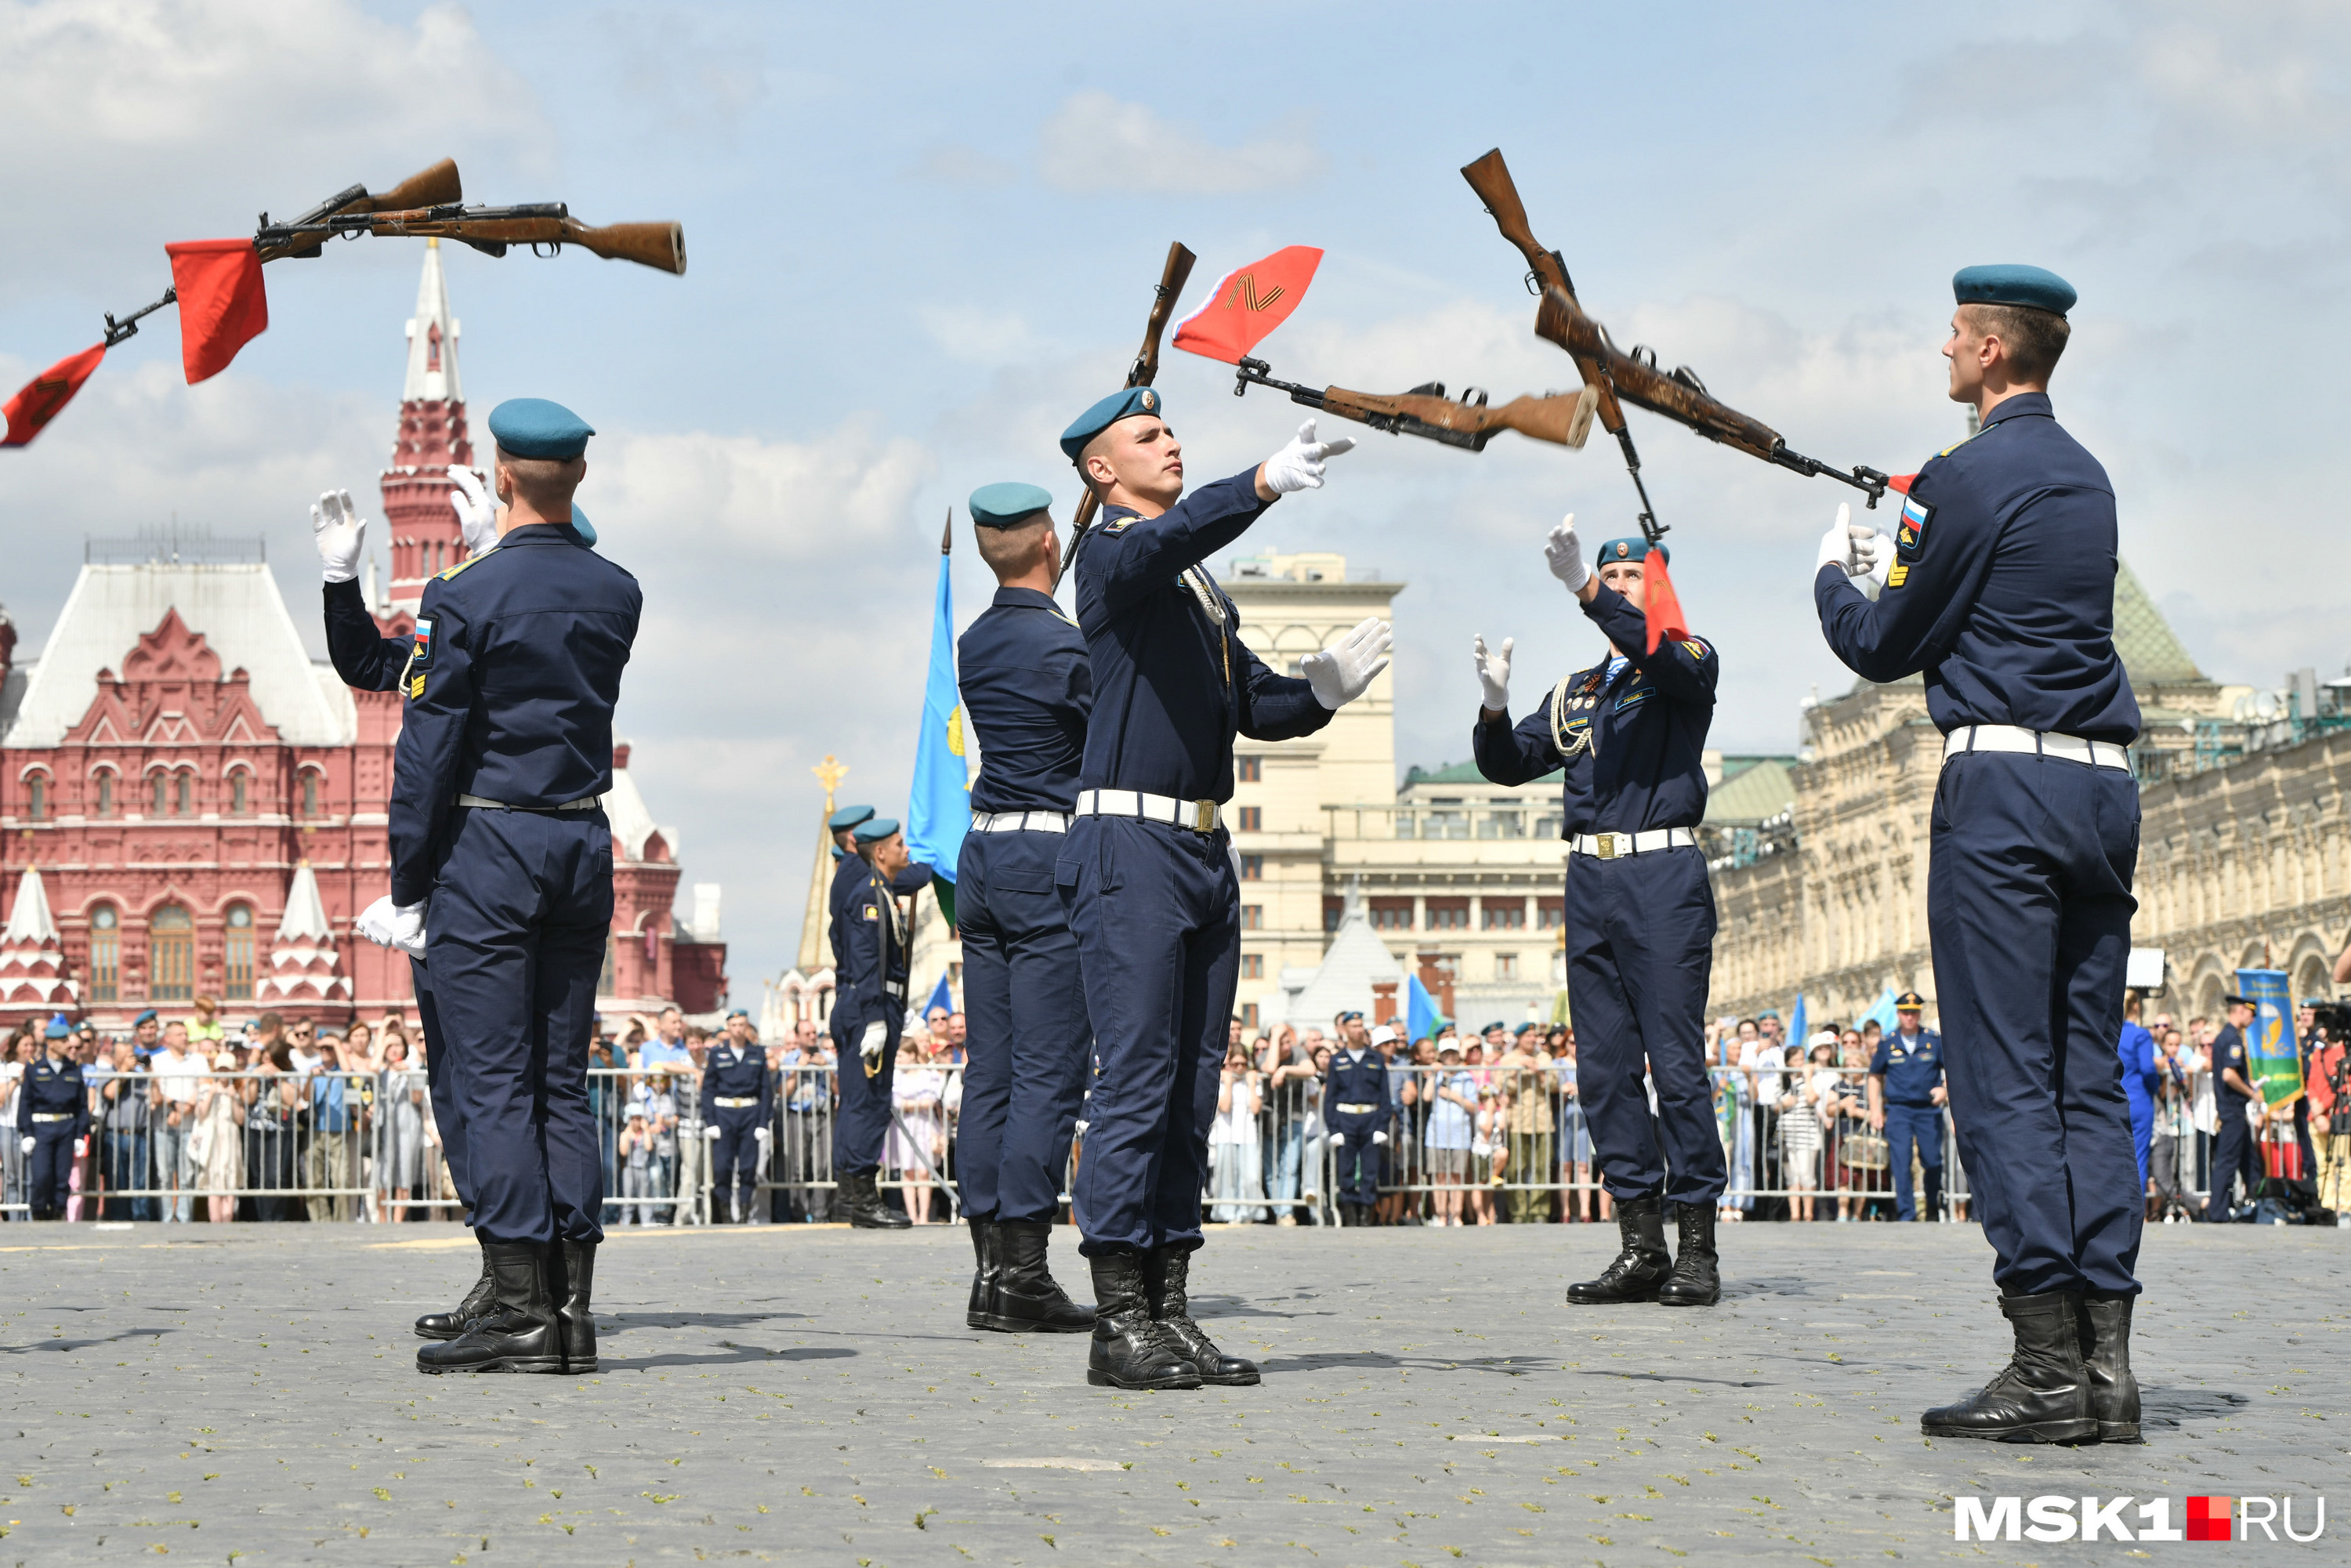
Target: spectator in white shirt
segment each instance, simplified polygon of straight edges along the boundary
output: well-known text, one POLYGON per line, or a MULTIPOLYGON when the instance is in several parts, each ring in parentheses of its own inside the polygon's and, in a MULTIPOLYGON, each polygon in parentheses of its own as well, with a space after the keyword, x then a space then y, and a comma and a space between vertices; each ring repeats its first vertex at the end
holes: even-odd
POLYGON ((151 1060, 151 1134, 157 1183, 174 1195, 163 1204, 162 1220, 190 1223, 194 1185, 193 1169, 187 1155, 187 1139, 195 1124, 195 1106, 200 1082, 208 1071, 206 1064, 190 1051, 187 1026, 178 1019, 163 1025, 161 1048, 151 1060))

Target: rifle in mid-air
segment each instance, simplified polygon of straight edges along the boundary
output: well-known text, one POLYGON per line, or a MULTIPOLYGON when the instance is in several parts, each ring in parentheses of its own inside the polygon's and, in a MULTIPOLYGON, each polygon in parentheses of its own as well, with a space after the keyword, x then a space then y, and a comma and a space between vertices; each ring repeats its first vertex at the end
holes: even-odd
POLYGON ((1271 378, 1268 362, 1245 357, 1238 361, 1237 397, 1255 384, 1288 393, 1292 402, 1394 434, 1416 435, 1473 452, 1481 451, 1496 434, 1508 429, 1536 440, 1581 448, 1588 433, 1595 402, 1588 392, 1520 396, 1498 407, 1489 405, 1485 390, 1468 387, 1459 398, 1447 397, 1442 382, 1425 383, 1401 394, 1367 393, 1337 387, 1314 388, 1271 378))
MULTIPOLYGON (((1176 303, 1197 258, 1180 242, 1171 242, 1147 319, 1143 341, 1123 382, 1126 389, 1153 384, 1158 369, 1162 339, 1176 303)), ((1061 566, 1066 573, 1098 510, 1099 503, 1090 485, 1075 509, 1070 540, 1061 566)))
POLYGON ((1888 476, 1859 465, 1845 473, 1788 450, 1777 433, 1713 399, 1695 373, 1684 366, 1668 374, 1657 372, 1654 354, 1637 346, 1630 356, 1615 350, 1604 329, 1583 313, 1562 254, 1535 240, 1521 200, 1499 148, 1460 170, 1504 236, 1520 251, 1530 268, 1525 279, 1530 291, 1541 298, 1537 333, 1564 348, 1574 359, 1603 426, 1616 438, 1641 503, 1639 522, 1645 538, 1654 544, 1667 529, 1656 521, 1641 475, 1640 461, 1621 406, 1626 401, 1684 424, 1698 434, 1807 476, 1826 476, 1865 491, 1871 507, 1887 486, 1888 476))
POLYGON ((282 225, 262 224, 253 241, 266 261, 278 256, 317 256, 325 239, 371 234, 382 236, 434 237, 454 240, 493 256, 503 256, 510 245, 528 245, 535 255, 553 256, 570 244, 606 259, 624 259, 679 276, 685 272, 686 261, 681 224, 654 222, 591 226, 570 217, 565 203, 469 207, 451 202, 411 208, 335 213, 319 218, 282 225))

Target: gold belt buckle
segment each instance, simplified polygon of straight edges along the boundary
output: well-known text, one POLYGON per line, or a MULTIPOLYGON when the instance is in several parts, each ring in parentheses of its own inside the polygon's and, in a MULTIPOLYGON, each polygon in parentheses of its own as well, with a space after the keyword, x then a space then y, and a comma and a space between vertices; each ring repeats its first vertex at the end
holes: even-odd
POLYGON ((1216 831, 1217 802, 1208 799, 1193 801, 1194 820, 1193 830, 1203 834, 1210 834, 1216 831))
POLYGON ((1606 859, 1617 858, 1625 851, 1619 847, 1619 841, 1624 836, 1612 832, 1603 832, 1596 835, 1598 858, 1606 859))

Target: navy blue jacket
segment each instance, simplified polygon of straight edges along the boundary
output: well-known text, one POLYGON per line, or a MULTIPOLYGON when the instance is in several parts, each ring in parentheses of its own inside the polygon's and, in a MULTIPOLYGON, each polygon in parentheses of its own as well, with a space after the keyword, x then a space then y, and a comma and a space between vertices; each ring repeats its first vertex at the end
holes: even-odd
POLYGON ((60 1124, 45 1122, 36 1128, 33 1114, 70 1114, 73 1118, 68 1131, 77 1138, 86 1135, 91 1126, 87 1090, 81 1065, 75 1061, 54 1061, 45 1052, 25 1071, 17 1116, 17 1130, 20 1134, 54 1134, 60 1124))
POLYGON ((2105 469, 2055 422, 2047 395, 2025 392, 2001 402, 1980 434, 1930 460, 1916 477, 1897 525, 1896 559, 1886 586, 1874 604, 1833 564, 1816 574, 1815 599, 1825 637, 1841 660, 1863 678, 1883 684, 1924 671, 1929 716, 1942 732, 1977 724, 2009 725, 2126 745, 2138 736, 2141 716, 2113 641, 2117 535, 2116 501, 2105 469))
POLYGON ((1885 1103, 1917 1107, 1931 1105, 1931 1091, 1944 1082, 1944 1066, 1940 1038, 1937 1031, 1922 1030, 1914 1043, 1897 1031, 1884 1033, 1868 1070, 1871 1074, 1884 1076, 1883 1096, 1885 1103))
POLYGON ((1093 691, 1086 642, 1075 622, 1064 617, 1050 595, 1032 589, 1004 587, 958 641, 958 684, 966 721, 981 749, 981 771, 969 794, 977 811, 1074 810, 1093 691))
POLYGON ((772 1120, 774 1085, 764 1049, 756 1043, 741 1048, 729 1038, 712 1041, 705 1051, 699 1113, 705 1124, 716 1124, 719 1115, 718 1098, 757 1098, 758 1124, 765 1126, 772 1120))
POLYGON ((1134 789, 1185 800, 1228 800, 1233 793, 1232 742, 1236 733, 1266 741, 1293 738, 1315 733, 1332 718, 1303 679, 1277 675, 1238 640, 1238 611, 1205 571, 1198 574, 1228 616, 1221 628, 1210 619, 1183 575, 1240 537, 1270 504, 1257 500, 1253 470, 1205 486, 1157 517, 1147 519, 1123 507, 1108 507, 1080 549, 1075 564, 1077 617, 1088 646, 1099 720, 1088 727, 1080 787, 1134 789))
POLYGON ((894 897, 878 871, 858 858, 843 862, 864 874, 837 876, 833 890, 831 939, 834 956, 835 994, 832 1024, 837 1037, 853 1041, 868 1023, 903 1017, 909 958, 907 932, 902 930, 894 897), (898 996, 888 995, 885 985, 895 985, 898 996))
POLYGON ((1375 1049, 1366 1048, 1359 1061, 1350 1061, 1348 1049, 1333 1051, 1326 1083, 1323 1109, 1326 1124, 1336 1113, 1340 1104, 1371 1104, 1379 1106, 1384 1113, 1394 1111, 1389 1087, 1389 1061, 1375 1049))
POLYGON ((1719 654, 1701 637, 1661 641, 1654 655, 1645 655, 1646 621, 1641 611, 1604 583, 1583 611, 1628 662, 1611 680, 1607 660, 1571 676, 1513 729, 1506 717, 1476 725, 1472 748, 1483 778, 1495 784, 1516 787, 1565 766, 1562 836, 1697 826, 1704 815, 1708 794, 1703 758, 1719 673, 1719 654), (1564 731, 1573 759, 1557 745, 1556 731, 1564 731))
POLYGON ((392 897, 402 905, 426 898, 434 879, 443 830, 462 793, 519 806, 551 806, 606 792, 611 786, 612 713, 642 612, 642 591, 632 576, 585 545, 569 525, 538 524, 510 529, 496 548, 442 572, 425 589, 405 678, 406 701, 389 814, 392 897))
POLYGON ((353 580, 324 584, 326 633, 330 660, 338 675, 348 686, 363 691, 389 691, 398 686, 413 644, 413 635, 385 637, 367 608, 360 584, 353 580))

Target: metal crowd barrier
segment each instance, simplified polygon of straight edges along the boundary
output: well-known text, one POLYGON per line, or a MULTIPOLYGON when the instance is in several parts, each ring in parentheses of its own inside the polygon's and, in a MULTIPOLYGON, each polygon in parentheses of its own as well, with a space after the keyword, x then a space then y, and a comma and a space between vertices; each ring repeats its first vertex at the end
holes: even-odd
MULTIPOLYGON (((1387 1217, 1538 1223, 1606 1218, 1572 1063, 1531 1067, 1392 1066, 1375 1186, 1364 1184, 1360 1148, 1343 1147, 1324 1113, 1322 1084, 1267 1093, 1262 1110, 1221 1113, 1212 1130, 1203 1200, 1213 1221, 1332 1222, 1344 1190, 1375 1198, 1387 1217)), ((231 1218, 396 1221, 456 1212, 422 1067, 392 1071, 283 1074, 264 1071, 202 1073, 175 1128, 167 1103, 126 1117, 107 1104, 75 1169, 72 1218, 193 1219, 225 1203, 231 1218)), ((1896 1189, 1887 1138, 1866 1121, 1866 1070, 1748 1071, 1709 1069, 1730 1179, 1724 1207, 1770 1218, 1893 1214, 1896 1189)), ((596 1068, 587 1077, 603 1170, 605 1225, 703 1224, 731 1215, 733 1193, 716 1190, 716 1145, 701 1120, 699 1072, 596 1068)), ((837 1094, 833 1066, 788 1064, 777 1072, 768 1136, 756 1145, 751 1221, 820 1223, 831 1218, 837 1094)), ((949 1224, 960 1215, 955 1146, 963 1068, 952 1063, 900 1069, 897 1106, 884 1141, 881 1190, 949 1224)), ((2179 1103, 2159 1103, 2152 1175, 2168 1212, 2204 1207, 2214 1139, 2189 1121, 2201 1080, 2190 1080, 2179 1103)), ((1940 1112, 1944 1215, 1965 1219, 1970 1189, 1947 1109, 1940 1112)), ((0 1169, 0 1215, 25 1217, 27 1157, 9 1134, 0 1169)), ((2325 1163, 2328 1207, 2351 1197, 2351 1136, 2336 1134, 2325 1163)), ((1061 1195, 1066 1205, 1084 1145, 1082 1113, 1061 1195)), ((1923 1161, 1912 1155, 1914 1202, 1925 1204, 1923 1161)), ((143 1101, 157 1079, 132 1075, 143 1101)))

